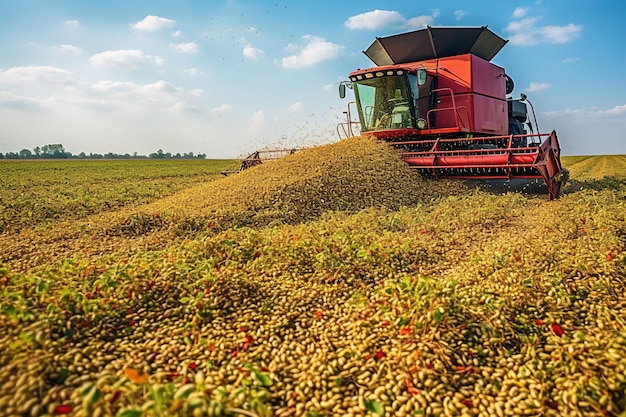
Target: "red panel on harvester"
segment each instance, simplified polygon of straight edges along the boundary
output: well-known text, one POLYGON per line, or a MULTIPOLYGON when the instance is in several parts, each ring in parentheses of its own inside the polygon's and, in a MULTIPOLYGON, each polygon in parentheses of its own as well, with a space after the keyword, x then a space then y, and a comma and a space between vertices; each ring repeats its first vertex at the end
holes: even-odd
POLYGON ((471 94, 471 99, 473 111, 474 131, 483 134, 504 135, 508 133, 508 124, 507 105, 505 100, 501 100, 476 94, 471 94))
POLYGON ((434 129, 438 129, 452 127, 458 125, 462 131, 484 134, 505 135, 508 130, 508 121, 506 101, 471 93, 454 94, 454 104, 448 91, 439 91, 439 103, 435 112, 436 118, 434 129))
MULTIPOLYGON (((451 57, 439 58, 438 63, 437 74, 439 78, 438 88, 452 88, 455 93, 472 92, 504 100, 505 98, 506 81, 504 77, 505 72, 503 68, 489 62, 471 54, 465 54, 451 57)), ((426 68, 432 69, 428 64, 436 63, 436 60, 424 61, 426 68)))
POLYGON ((455 94, 460 93, 472 92, 471 54, 466 54, 457 56, 441 58, 436 61, 438 81, 437 88, 450 88, 455 94))
POLYGON ((472 89, 475 93, 503 100, 506 100, 506 80, 504 76, 505 72, 503 68, 473 55, 468 55, 471 57, 472 89))
POLYGON ((437 107, 437 119, 435 128, 441 128, 453 126, 458 123, 460 127, 479 134, 494 134, 499 135, 506 134, 508 130, 508 119, 505 86, 504 69, 471 54, 459 55, 461 56, 448 57, 439 59, 438 78, 438 96, 440 101, 437 107), (443 109, 457 107, 456 115, 451 111, 443 109), (454 94, 454 107, 450 95, 450 89, 454 94))

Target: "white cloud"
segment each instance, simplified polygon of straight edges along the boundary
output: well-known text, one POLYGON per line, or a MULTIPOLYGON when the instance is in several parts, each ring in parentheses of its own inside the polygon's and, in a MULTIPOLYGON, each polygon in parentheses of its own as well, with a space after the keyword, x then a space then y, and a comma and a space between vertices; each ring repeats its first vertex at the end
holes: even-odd
POLYGON ((174 104, 164 109, 165 110, 170 111, 176 113, 198 113, 200 109, 197 105, 190 104, 185 102, 177 102, 174 104))
POLYGON ((458 20, 462 20, 463 18, 467 13, 465 11, 461 10, 458 10, 454 12, 455 18, 458 22, 458 20))
POLYGON ((350 29, 356 30, 357 29, 363 29, 374 30, 383 28, 389 26, 403 24, 406 20, 398 11, 381 10, 377 9, 376 10, 359 14, 351 17, 344 24, 350 29))
POLYGON ((250 45, 246 45, 243 49, 243 56, 249 59, 255 60, 259 59, 264 56, 264 52, 262 49, 254 47, 250 45))
POLYGON ((171 46, 177 52, 190 54, 197 53, 199 49, 197 44, 194 42, 188 42, 186 43, 170 44, 170 48, 171 46))
POLYGON ((107 51, 96 54, 89 58, 89 62, 97 66, 121 69, 136 69, 140 67, 151 65, 161 66, 162 62, 162 58, 147 55, 138 50, 117 50, 115 51, 107 51))
POLYGON ((574 58, 567 58, 562 61, 564 63, 569 63, 576 62, 580 60, 580 58, 576 57, 572 57, 574 58))
MULTIPOLYGON (((579 37, 584 26, 570 23, 564 26, 554 26, 554 25, 540 26, 536 25, 541 17, 533 16, 525 17, 520 20, 512 21, 505 27, 504 31, 510 33, 509 38, 510 43, 514 45, 531 46, 542 43, 560 44, 569 42, 579 37)), ((526 9, 522 12, 517 12, 518 8, 514 14, 520 17, 526 16, 526 9)))
POLYGON ((142 20, 134 24, 131 24, 131 27, 136 30, 145 31, 156 31, 161 29, 170 28, 174 26, 177 21, 152 15, 148 15, 142 20))
POLYGON ((82 49, 73 45, 67 44, 63 44, 53 47, 54 49, 58 49, 64 52, 66 52, 74 54, 80 54, 83 52, 82 49))
POLYGON ((231 109, 232 109, 232 105, 226 104, 222 104, 222 105, 212 108, 211 111, 212 114, 216 114, 225 112, 231 109))
POLYGON ((534 92, 543 90, 547 89, 551 87, 551 84, 547 83, 542 83, 530 82, 528 89, 527 87, 527 92, 534 92))
POLYGON ((574 116, 578 117, 587 116, 608 116, 609 118, 612 116, 619 116, 626 115, 626 104, 622 105, 617 105, 611 108, 605 109, 590 108, 584 109, 576 109, 568 108, 562 111, 558 111, 542 112, 542 115, 550 116, 555 117, 567 115, 568 116, 574 116))
POLYGON ((63 108, 70 108, 73 110, 89 110, 97 112, 112 112, 120 107, 113 101, 106 98, 97 98, 73 96, 69 96, 55 95, 48 98, 45 102, 49 109, 54 111, 63 110, 63 108))
POLYGON ((248 131, 252 132, 256 132, 261 128, 262 128, 265 122, 265 117, 263 109, 258 111, 256 111, 251 115, 249 124, 248 131))
POLYGON ((7 108, 15 110, 32 111, 42 111, 45 107, 40 100, 27 97, 16 95, 10 92, 0 91, 0 107, 7 108))
POLYGON ((540 29, 540 33, 547 39, 549 43, 558 44, 566 43, 578 37, 583 26, 571 24, 564 26, 553 26, 551 25, 545 26, 540 29))
POLYGON ((167 94, 176 93, 182 90, 181 89, 173 86, 169 81, 160 80, 154 83, 144 85, 139 88, 143 93, 153 94, 156 93, 160 94, 163 93, 167 94))
POLYGON ((54 112, 85 110, 100 112, 108 112, 120 110, 125 112, 146 113, 157 111, 194 112, 198 111, 197 100, 204 93, 201 89, 187 90, 163 80, 147 84, 138 84, 126 81, 101 80, 90 85, 79 81, 73 73, 53 67, 16 67, 6 71, 0 71, 0 83, 9 82, 14 84, 21 83, 27 86, 37 86, 36 95, 19 95, 14 92, 0 92, 0 107, 26 111, 48 110, 54 112), (40 85, 52 87, 58 87, 49 91, 39 87, 40 85), (57 88, 60 86, 72 88, 57 88))
POLYGON ((131 90, 135 88, 136 84, 131 82, 115 82, 107 80, 103 80, 105 81, 100 81, 96 83, 91 86, 92 89, 98 92, 110 93, 111 92, 126 92, 131 90))
POLYGON ((419 16, 407 19, 400 13, 396 11, 375 9, 376 10, 359 14, 351 17, 344 23, 349 29, 356 30, 360 29, 375 30, 387 27, 402 27, 411 29, 424 27, 433 23, 435 17, 439 15, 439 10, 433 10, 432 15, 419 16))
POLYGON ((20 67, 12 67, 5 71, 0 70, 0 83, 33 83, 52 84, 73 85, 79 82, 77 75, 70 71, 64 69, 48 66, 22 66, 20 67))
POLYGON ((289 112, 296 113, 301 111, 304 107, 304 103, 300 101, 299 101, 289 106, 286 110, 289 112))
POLYGON ((177 38, 183 37, 183 36, 180 30, 173 32, 171 34, 172 37, 177 38))
POLYGON ((403 26, 409 29, 415 29, 424 28, 427 26, 432 24, 434 20, 432 16, 419 16, 407 20, 405 24, 403 26))
POLYGON ((617 106, 613 107, 613 108, 602 111, 599 112, 602 113, 609 115, 621 115, 626 114, 626 103, 625 105, 617 106))
POLYGON ((539 42, 535 37, 536 29, 530 30, 535 27, 535 25, 539 18, 536 17, 526 18, 519 21, 512 21, 505 27, 504 31, 512 33, 509 37, 509 42, 514 45, 533 45, 539 42))
POLYGON ((327 41, 320 37, 305 36, 302 38, 308 40, 308 43, 296 54, 286 57, 282 59, 282 65, 284 68, 295 69, 308 67, 320 62, 337 57, 341 48, 339 45, 327 41))
POLYGON ((194 76, 208 76, 209 74, 199 69, 194 67, 194 68, 185 69, 184 72, 189 75, 194 76))
POLYGON ((299 44, 295 43, 291 43, 287 45, 285 49, 289 51, 294 51, 294 52, 300 49, 300 48, 299 44))
POLYGON ((91 85, 88 91, 84 94, 91 99, 95 98, 103 102, 109 103, 109 110, 117 109, 126 111, 143 112, 153 111, 194 112, 198 111, 198 106, 194 101, 204 93, 200 89, 188 91, 174 85, 167 81, 163 80, 148 84, 138 84, 131 82, 123 82, 104 80, 91 85))
POLYGON ((131 82, 118 82, 106 80, 104 81, 100 81, 92 85, 91 88, 95 91, 102 93, 113 94, 128 94, 138 96, 143 96, 159 94, 177 94, 183 91, 182 89, 174 86, 170 83, 164 80, 160 80, 154 83, 141 85, 131 82))
POLYGON ((73 27, 77 27, 79 24, 80 23, 76 20, 66 20, 64 23, 68 26, 73 27))
POLYGON ((512 15, 512 16, 514 19, 518 19, 522 18, 527 15, 528 11, 529 13, 529 8, 523 7, 517 7, 514 11, 512 15))
POLYGON ((530 17, 517 21, 512 21, 506 26, 504 30, 507 31, 516 33, 518 32, 522 32, 529 29, 534 28, 539 19, 538 17, 530 17))

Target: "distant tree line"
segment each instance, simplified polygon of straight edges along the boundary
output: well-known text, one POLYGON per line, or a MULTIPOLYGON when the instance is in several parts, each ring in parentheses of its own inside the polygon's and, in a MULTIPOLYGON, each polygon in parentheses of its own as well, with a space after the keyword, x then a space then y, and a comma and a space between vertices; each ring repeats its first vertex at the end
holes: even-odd
POLYGON ((132 154, 119 154, 110 152, 105 154, 89 153, 81 152, 75 155, 66 151, 62 144, 50 144, 39 147, 35 147, 32 151, 28 149, 23 149, 18 152, 14 152, 0 153, 0 159, 93 159, 189 159, 205 159, 207 154, 201 153, 194 155, 194 152, 184 153, 179 153, 173 154, 168 152, 164 153, 162 149, 148 155, 138 155, 136 151, 132 154))

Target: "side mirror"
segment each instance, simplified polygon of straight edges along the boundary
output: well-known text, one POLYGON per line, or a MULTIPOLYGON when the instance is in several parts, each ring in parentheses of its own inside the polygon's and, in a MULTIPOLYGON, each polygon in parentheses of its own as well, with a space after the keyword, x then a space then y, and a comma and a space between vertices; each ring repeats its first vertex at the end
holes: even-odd
POLYGON ((340 83, 339 86, 339 95, 341 99, 344 99, 346 95, 346 86, 344 83, 340 83))
POLYGON ((423 86, 426 84, 427 78, 427 72, 425 69, 421 68, 417 71, 418 86, 423 86))

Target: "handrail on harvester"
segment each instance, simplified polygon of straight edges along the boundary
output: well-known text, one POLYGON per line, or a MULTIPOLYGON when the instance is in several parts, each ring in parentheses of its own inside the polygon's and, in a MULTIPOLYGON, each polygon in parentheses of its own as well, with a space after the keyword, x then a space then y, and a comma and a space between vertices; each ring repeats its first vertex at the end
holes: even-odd
POLYGON ((360 130, 360 122, 354 121, 349 122, 339 123, 337 126, 337 132, 340 139, 348 138, 350 137, 359 136, 361 131, 360 130))
POLYGON ((389 142, 393 147, 398 148, 400 157, 411 167, 425 172, 436 178, 481 179, 499 179, 510 180, 516 178, 532 179, 536 178, 543 179, 547 187, 549 200, 557 198, 566 179, 566 172, 562 167, 560 161, 560 149, 556 133, 554 131, 549 134, 532 134, 465 138, 461 140, 466 144, 465 149, 446 149, 446 143, 459 144, 459 139, 447 139, 441 138, 417 141, 409 141, 389 142), (423 151, 405 151, 401 150, 418 144, 429 148, 423 151), (516 139, 532 139, 531 145, 515 147, 516 139), (506 145, 501 147, 489 147, 494 140, 506 141, 506 145), (535 143, 535 138, 539 139, 539 144, 535 143))
POLYGON ((356 101, 348 102, 347 109, 344 113, 346 116, 346 122, 339 123, 337 126, 337 132, 340 139, 345 138, 352 137, 360 135, 361 131, 361 123, 358 121, 353 121, 352 118, 351 106, 356 106, 356 101), (354 128, 358 126, 357 130, 354 128))
POLYGON ((427 112, 426 118, 428 125, 428 129, 432 129, 431 122, 431 116, 433 113, 445 111, 453 111, 456 125, 455 127, 462 129, 464 127, 469 129, 469 121, 470 117, 469 110, 466 106, 456 106, 455 94, 451 88, 440 88, 436 89, 432 89, 432 93, 442 91, 449 91, 449 97, 451 98, 451 102, 452 106, 439 108, 431 109, 427 112), (461 118, 460 109, 464 109, 467 117, 467 126, 461 118))

